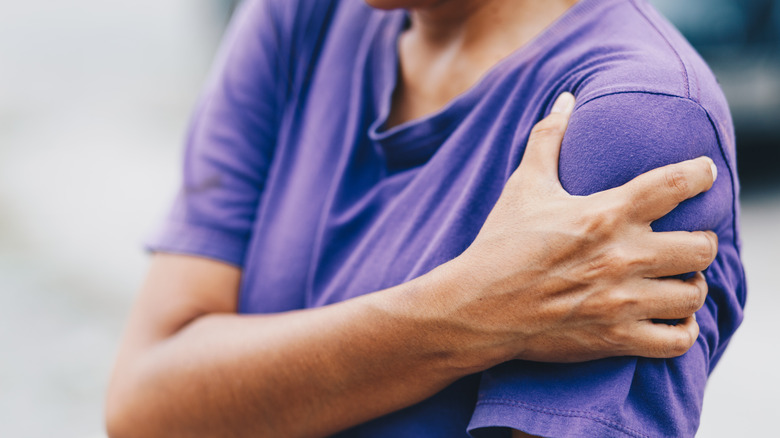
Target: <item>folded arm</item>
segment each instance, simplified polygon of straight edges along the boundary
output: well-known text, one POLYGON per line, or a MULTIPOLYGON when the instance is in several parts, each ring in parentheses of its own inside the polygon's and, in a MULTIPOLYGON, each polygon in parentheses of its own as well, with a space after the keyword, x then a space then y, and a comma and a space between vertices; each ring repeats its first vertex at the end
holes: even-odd
POLYGON ((435 283, 423 278, 386 291, 328 307, 274 315, 235 315, 240 270, 215 261, 179 255, 155 254, 148 277, 133 312, 116 369, 108 403, 108 419, 111 436, 301 436, 326 435, 422 400, 478 367, 464 359, 430 317, 403 309, 417 293, 437 294, 435 283))
POLYGON ((709 159, 698 159, 654 170, 615 190, 580 198, 566 194, 557 179, 558 152, 573 101, 538 125, 528 144, 525 160, 508 184, 473 244, 461 256, 408 283, 326 307, 268 315, 236 315, 241 269, 215 261, 180 255, 157 254, 130 319, 110 387, 107 408, 108 433, 115 438, 138 436, 325 436, 424 400, 459 378, 512 359, 571 362, 623 355, 671 357, 685 353, 697 338, 698 326, 691 316, 704 302, 707 287, 700 274, 688 280, 659 281, 646 278, 703 270, 713 259, 718 242, 710 232, 655 234, 649 224, 684 200, 711 187, 714 177, 709 159), (657 318, 678 318, 683 321, 675 327, 651 322, 657 318), (628 257, 627 248, 640 248, 641 257, 628 257))

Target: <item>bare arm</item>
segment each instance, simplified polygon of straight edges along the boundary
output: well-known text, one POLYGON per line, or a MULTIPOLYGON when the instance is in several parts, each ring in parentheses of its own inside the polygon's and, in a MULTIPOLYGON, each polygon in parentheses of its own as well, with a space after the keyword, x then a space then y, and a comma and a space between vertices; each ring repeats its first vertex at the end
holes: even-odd
POLYGON ((217 262, 185 256, 155 254, 148 278, 133 313, 117 366, 108 407, 122 410, 109 413, 109 424, 115 427, 113 435, 156 436, 164 429, 167 436, 307 436, 328 434, 423 400, 467 373, 479 371, 482 364, 472 351, 470 360, 448 336, 441 324, 423 311, 413 311, 417 295, 443 292, 430 275, 382 292, 324 308, 264 316, 236 316, 235 311, 239 270, 217 262))
POLYGON ((185 256, 156 255, 130 320, 109 392, 107 417, 110 436, 117 438, 136 436, 324 436, 419 402, 459 378, 514 358, 548 361, 579 361, 618 355, 670 357, 684 353, 695 341, 699 329, 691 316, 703 303, 707 288, 700 275, 686 281, 652 279, 704 269, 714 258, 717 242, 711 233, 653 233, 649 224, 683 200, 709 188, 714 178, 707 160, 695 160, 652 171, 619 188, 586 197, 569 197, 557 180, 558 151, 573 101, 536 127, 522 164, 509 182, 474 243, 461 256, 408 283, 331 306, 273 315, 240 316, 235 314, 240 270, 217 262, 185 256), (676 326, 651 323, 654 318, 684 320, 676 326))

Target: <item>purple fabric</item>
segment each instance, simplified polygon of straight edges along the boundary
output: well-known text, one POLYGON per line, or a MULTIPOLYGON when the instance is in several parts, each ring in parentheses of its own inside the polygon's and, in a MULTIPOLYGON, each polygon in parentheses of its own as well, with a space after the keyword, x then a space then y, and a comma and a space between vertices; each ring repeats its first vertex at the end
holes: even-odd
POLYGON ((720 239, 719 257, 706 273, 711 293, 698 317, 702 332, 695 346, 680 359, 656 360, 628 357, 568 365, 514 361, 463 379, 427 401, 347 431, 340 437, 429 437, 500 436, 510 427, 549 437, 580 436, 693 436, 698 426, 706 379, 742 318, 746 287, 739 257, 737 183, 733 128, 726 103, 711 72, 688 43, 643 0, 582 0, 540 36, 495 66, 479 83, 436 114, 389 129, 384 128, 397 71, 396 41, 408 20, 404 11, 384 12, 371 9, 360 0, 268 0, 246 2, 230 29, 215 71, 196 112, 188 138, 182 190, 167 221, 148 246, 151 250, 201 255, 244 267, 239 310, 246 313, 269 313, 330 304, 408 281, 457 256, 472 242, 511 172, 518 167, 531 127, 549 112, 553 99, 564 90, 573 91, 579 99, 561 152, 561 181, 572 194, 586 194, 616 186, 653 167, 703 155, 711 156, 719 168, 719 178, 711 191, 685 203, 653 226, 658 230, 715 229, 720 239))

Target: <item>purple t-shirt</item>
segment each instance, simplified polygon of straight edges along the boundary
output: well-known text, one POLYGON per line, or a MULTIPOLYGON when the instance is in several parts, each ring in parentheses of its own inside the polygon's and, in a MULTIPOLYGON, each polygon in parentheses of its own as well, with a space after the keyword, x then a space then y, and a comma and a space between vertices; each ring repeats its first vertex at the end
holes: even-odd
POLYGON ((693 348, 681 358, 662 360, 628 357, 565 365, 512 361, 478 375, 466 377, 426 401, 344 432, 341 437, 417 437, 500 436, 509 427, 544 436, 653 437, 693 436, 698 426, 706 379, 741 320, 746 291, 739 254, 736 164, 733 128, 725 100, 710 70, 681 36, 643 0, 581 0, 537 38, 496 65, 474 86, 435 114, 388 129, 384 127, 398 73, 397 38, 409 23, 406 12, 373 10, 361 0, 259 0, 245 2, 229 30, 215 70, 195 114, 187 142, 183 187, 168 219, 148 245, 152 250, 205 256, 243 267, 240 312, 267 313, 327 305, 406 282, 459 255, 472 242, 512 171, 518 167, 532 126, 548 113, 555 96, 570 90, 579 98, 562 149, 559 175, 568 192, 584 195, 619 185, 652 168, 703 155, 713 158, 720 174, 712 190, 685 203, 653 225, 656 230, 715 230, 721 242, 717 259, 705 273, 711 289, 705 307, 697 314, 702 333, 693 348))

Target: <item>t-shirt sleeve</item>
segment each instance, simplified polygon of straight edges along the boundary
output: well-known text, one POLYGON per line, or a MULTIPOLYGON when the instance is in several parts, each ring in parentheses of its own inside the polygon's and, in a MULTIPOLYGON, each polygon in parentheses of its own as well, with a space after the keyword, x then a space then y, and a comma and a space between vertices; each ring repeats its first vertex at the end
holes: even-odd
POLYGON ((562 185, 572 194, 585 195, 621 185, 644 172, 660 166, 704 155, 711 157, 718 167, 718 179, 711 190, 681 204, 667 216, 653 223, 655 231, 682 230, 713 230, 719 235, 719 250, 716 260, 705 272, 710 289, 705 305, 696 315, 702 331, 696 343, 683 357, 665 360, 630 357, 613 358, 578 364, 554 364, 519 361, 508 362, 483 373, 476 407, 468 431, 475 437, 508 436, 507 427, 546 437, 596 436, 601 437, 692 437, 698 428, 706 379, 741 320, 745 296, 744 276, 740 260, 736 224, 738 209, 733 147, 715 127, 706 111, 696 102, 684 98, 646 93, 624 93, 600 97, 580 104, 573 114, 561 151, 560 174, 562 185))
POLYGON ((146 243, 147 249, 157 252, 169 252, 203 256, 241 266, 276 141, 278 120, 284 89, 284 63, 279 60, 285 46, 282 15, 276 8, 278 3, 267 0, 249 0, 239 7, 225 36, 209 81, 193 114, 187 137, 181 187, 168 216, 146 243))

